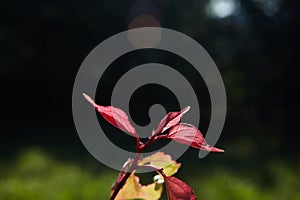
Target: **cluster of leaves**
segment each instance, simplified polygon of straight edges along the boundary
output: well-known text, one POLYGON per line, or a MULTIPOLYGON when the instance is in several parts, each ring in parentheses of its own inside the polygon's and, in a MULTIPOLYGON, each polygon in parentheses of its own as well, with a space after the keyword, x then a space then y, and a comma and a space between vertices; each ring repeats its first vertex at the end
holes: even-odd
POLYGON ((196 197, 191 187, 181 180, 173 176, 177 171, 181 165, 175 161, 173 161, 169 155, 159 152, 145 158, 141 158, 141 153, 150 145, 161 139, 170 139, 182 144, 185 144, 201 150, 215 152, 224 152, 224 150, 208 145, 198 128, 190 124, 180 123, 182 117, 190 108, 189 106, 178 112, 169 112, 160 122, 157 128, 152 133, 147 142, 142 143, 135 129, 131 124, 125 112, 118 108, 111 106, 105 106, 97 105, 90 97, 85 94, 83 94, 87 101, 91 103, 94 107, 101 115, 106 120, 117 128, 135 137, 136 141, 136 155, 134 159, 129 158, 123 167, 116 182, 112 187, 111 200, 138 199, 156 200, 160 198, 163 187, 163 183, 165 183, 169 200, 194 200, 196 197), (135 175, 135 171, 141 168, 149 168, 159 173, 154 178, 154 183, 147 185, 140 185, 139 178, 135 175))

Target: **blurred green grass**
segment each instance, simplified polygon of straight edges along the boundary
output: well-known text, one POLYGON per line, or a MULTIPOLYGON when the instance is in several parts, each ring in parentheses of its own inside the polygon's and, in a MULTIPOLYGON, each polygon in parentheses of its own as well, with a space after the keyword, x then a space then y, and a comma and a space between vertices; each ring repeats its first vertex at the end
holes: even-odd
MULTIPOLYGON (((0 160, 0 200, 30 200, 35 199, 58 200, 96 200, 109 199, 110 187, 119 173, 108 168, 96 171, 91 168, 75 163, 55 159, 44 151, 37 149, 31 149, 21 154, 15 159, 7 161, 0 160)), ((193 187, 199 199, 210 200, 254 200, 300 200, 300 174, 293 168, 283 162, 274 162, 267 167, 272 177, 272 182, 266 185, 257 179, 217 167, 211 170, 202 171, 196 169, 186 175, 186 168, 183 173, 179 173, 180 178, 185 181, 193 187)), ((252 171, 250 174, 256 171, 252 171)))

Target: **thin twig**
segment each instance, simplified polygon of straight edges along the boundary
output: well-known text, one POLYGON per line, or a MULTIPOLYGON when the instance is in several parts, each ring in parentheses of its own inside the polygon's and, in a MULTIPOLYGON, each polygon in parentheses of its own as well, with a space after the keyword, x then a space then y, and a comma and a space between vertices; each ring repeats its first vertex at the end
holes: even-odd
POLYGON ((125 184, 127 180, 131 174, 136 168, 136 165, 131 165, 129 169, 125 174, 119 183, 117 184, 115 189, 111 197, 110 196, 110 200, 114 200, 119 192, 125 184))
MULTIPOLYGON (((165 138, 167 137, 154 135, 149 138, 149 139, 145 144, 141 143, 138 139, 136 142, 137 142, 137 150, 135 158, 132 161, 131 165, 128 170, 123 177, 119 183, 117 183, 116 187, 111 197, 110 196, 110 200, 114 200, 118 194, 119 192, 125 184, 128 178, 129 178, 133 171, 143 166, 138 166, 138 161, 142 152, 143 152, 145 148, 146 148, 150 145, 155 142, 159 139, 165 138)), ((162 169, 160 169, 152 168, 162 174, 164 176, 165 176, 162 169)), ((149 166, 144 166, 147 167, 151 167, 149 166)))

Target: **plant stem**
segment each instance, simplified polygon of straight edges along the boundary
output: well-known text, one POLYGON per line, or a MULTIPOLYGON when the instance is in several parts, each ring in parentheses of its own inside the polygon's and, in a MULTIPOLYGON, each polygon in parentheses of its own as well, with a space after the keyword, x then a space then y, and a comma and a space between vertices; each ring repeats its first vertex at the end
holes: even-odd
MULTIPOLYGON (((154 135, 149 138, 149 139, 144 145, 142 142, 141 144, 139 139, 136 140, 137 144, 136 150, 137 149, 136 155, 131 164, 131 165, 128 170, 125 174, 123 178, 121 180, 117 185, 115 190, 110 198, 110 200, 114 200, 119 192, 125 184, 127 180, 133 171, 140 167, 139 165, 138 167, 138 161, 143 150, 153 143, 157 141, 159 139, 165 138, 167 137, 154 135)), ((162 169, 158 169, 154 168, 152 169, 156 170, 164 175, 162 169)))
POLYGON ((133 170, 134 171, 136 169, 136 165, 131 165, 129 169, 125 174, 121 181, 117 184, 116 188, 113 193, 111 197, 110 196, 110 200, 114 200, 119 192, 122 188, 131 174, 133 170))
POLYGON ((114 192, 110 198, 110 200, 114 200, 120 190, 126 182, 129 177, 131 174, 130 172, 126 172, 125 176, 123 178, 120 183, 118 183, 115 190, 114 191, 114 192))

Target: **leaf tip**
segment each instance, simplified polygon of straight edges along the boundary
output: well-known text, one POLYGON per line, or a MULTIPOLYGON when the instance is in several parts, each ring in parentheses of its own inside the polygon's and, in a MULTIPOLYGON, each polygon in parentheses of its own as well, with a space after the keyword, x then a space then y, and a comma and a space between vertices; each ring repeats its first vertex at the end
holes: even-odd
POLYGON ((191 106, 189 106, 185 107, 182 111, 182 114, 184 114, 190 110, 191 106))
POLYGON ((221 153, 225 152, 225 150, 214 147, 213 147, 211 151, 213 152, 217 152, 221 153))
POLYGON ((92 98, 87 95, 88 94, 83 93, 82 94, 87 101, 94 105, 95 103, 92 98))

